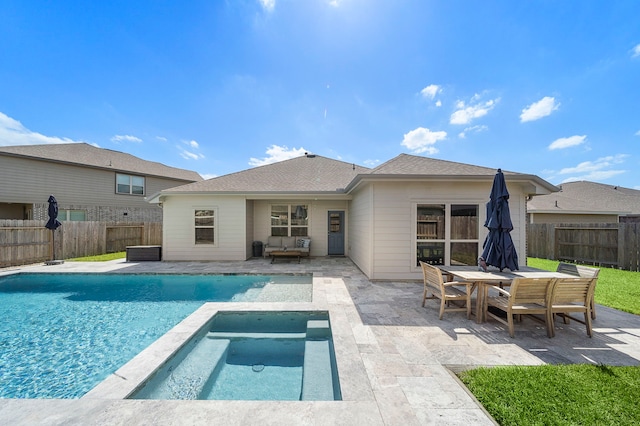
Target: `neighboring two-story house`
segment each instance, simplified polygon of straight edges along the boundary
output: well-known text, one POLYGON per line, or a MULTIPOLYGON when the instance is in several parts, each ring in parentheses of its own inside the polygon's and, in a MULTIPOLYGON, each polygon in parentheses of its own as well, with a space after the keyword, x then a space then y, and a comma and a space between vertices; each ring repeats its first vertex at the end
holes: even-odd
POLYGON ((143 160, 132 155, 117 151, 99 148, 85 143, 30 145, 0 147, 0 219, 47 220, 48 197, 54 194, 59 204, 59 220, 101 221, 162 222, 162 211, 158 206, 149 204, 144 197, 169 188, 200 181, 202 177, 196 172, 167 166, 160 163, 143 160))

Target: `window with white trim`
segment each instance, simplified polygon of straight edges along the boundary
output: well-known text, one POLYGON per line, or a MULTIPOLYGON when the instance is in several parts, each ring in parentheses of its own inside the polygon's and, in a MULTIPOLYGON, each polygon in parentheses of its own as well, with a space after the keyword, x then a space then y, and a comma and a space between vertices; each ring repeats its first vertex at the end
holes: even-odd
POLYGON ((211 209, 196 209, 194 212, 194 225, 195 243, 196 245, 205 244, 215 244, 215 210, 211 209))
POLYGON ((86 221, 86 210, 59 210, 58 219, 62 221, 86 221))
POLYGON ((479 246, 479 220, 478 216, 479 208, 478 204, 416 204, 416 225, 415 229, 416 247, 416 267, 420 261, 436 265, 476 265, 479 246))
POLYGON ((145 178, 141 176, 137 176, 117 173, 116 176, 116 193, 120 194, 139 195, 145 195, 145 178))
POLYGON ((271 236, 308 236, 308 227, 309 223, 308 210, 308 205, 304 204, 281 204, 281 205, 271 205, 271 236))

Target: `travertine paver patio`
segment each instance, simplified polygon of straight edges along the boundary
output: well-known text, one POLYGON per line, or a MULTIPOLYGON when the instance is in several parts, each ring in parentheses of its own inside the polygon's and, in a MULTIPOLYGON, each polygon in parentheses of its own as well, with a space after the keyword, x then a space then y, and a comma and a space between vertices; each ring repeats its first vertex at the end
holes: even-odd
MULTIPOLYGON (((244 262, 152 262, 130 263, 119 261, 100 263, 66 262, 62 265, 37 265, 15 269, 27 272, 79 272, 268 273, 314 273, 314 301, 306 304, 258 303, 224 304, 225 309, 322 309, 330 312, 343 399, 335 402, 233 401, 159 401, 125 400, 109 397, 109 392, 92 392, 84 398, 76 400, 0 400, 0 424, 206 424, 293 424, 297 425, 340 424, 394 425, 445 424, 494 424, 451 372, 464 368, 489 365, 533 365, 545 363, 600 363, 612 365, 638 365, 640 360, 640 317, 598 306, 593 338, 587 338, 583 324, 557 322, 556 338, 548 339, 543 324, 527 320, 516 325, 516 336, 512 340, 502 325, 495 322, 478 324, 461 313, 446 313, 443 320, 438 320, 436 301, 427 301, 427 307, 421 307, 422 284, 418 282, 370 282, 348 258, 311 258, 296 262, 269 263, 269 259, 254 259, 244 262)), ((129 366, 134 371, 137 362, 146 362, 136 357, 129 366)))

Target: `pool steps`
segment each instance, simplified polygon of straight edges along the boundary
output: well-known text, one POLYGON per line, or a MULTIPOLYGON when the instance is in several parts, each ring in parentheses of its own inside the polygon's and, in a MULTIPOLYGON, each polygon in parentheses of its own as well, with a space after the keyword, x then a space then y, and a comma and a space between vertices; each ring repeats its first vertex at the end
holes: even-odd
POLYGON ((330 334, 329 320, 309 320, 307 323, 307 339, 305 343, 305 351, 303 372, 301 400, 306 401, 310 400, 315 401, 327 401, 334 400, 334 389, 331 364, 330 344, 327 338, 330 334))

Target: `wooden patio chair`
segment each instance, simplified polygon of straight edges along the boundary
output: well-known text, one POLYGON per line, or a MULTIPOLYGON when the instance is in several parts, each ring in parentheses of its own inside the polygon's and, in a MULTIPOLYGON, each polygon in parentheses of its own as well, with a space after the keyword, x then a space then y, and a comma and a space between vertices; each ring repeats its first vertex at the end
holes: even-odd
POLYGON ((558 278, 552 292, 551 299, 551 326, 552 335, 555 334, 555 327, 553 321, 554 314, 560 314, 563 318, 565 323, 572 319, 585 325, 588 337, 592 337, 591 310, 591 306, 597 278, 589 278, 578 277, 574 278, 558 278), (571 313, 584 313, 584 320, 568 315, 571 313))
MULTIPOLYGON (((560 272, 579 277, 588 278, 595 278, 597 279, 600 269, 594 268, 578 265, 560 262, 557 268, 557 272, 560 272)), ((590 302, 591 306, 591 316, 592 320, 596 320, 595 301, 594 303, 595 292, 594 288, 594 296, 590 302)))
POLYGON ((498 294, 490 296, 487 294, 485 306, 485 314, 494 319, 507 326, 511 337, 514 337, 514 315, 521 321, 521 315, 542 315, 546 325, 548 338, 553 336, 550 306, 551 294, 555 282, 555 278, 515 278, 511 284, 509 290, 496 286, 488 286, 484 291, 494 290, 498 294), (493 307, 498 309, 506 314, 506 318, 490 311, 488 307, 493 307))
POLYGON ((470 319, 471 313, 471 295, 474 284, 470 282, 456 281, 445 282, 441 270, 435 266, 419 261, 423 271, 424 287, 422 305, 424 308, 426 299, 440 299, 440 304, 439 319, 442 319, 445 311, 466 311, 467 315, 467 319, 470 319), (455 302, 464 302, 464 306, 455 305, 455 302))

